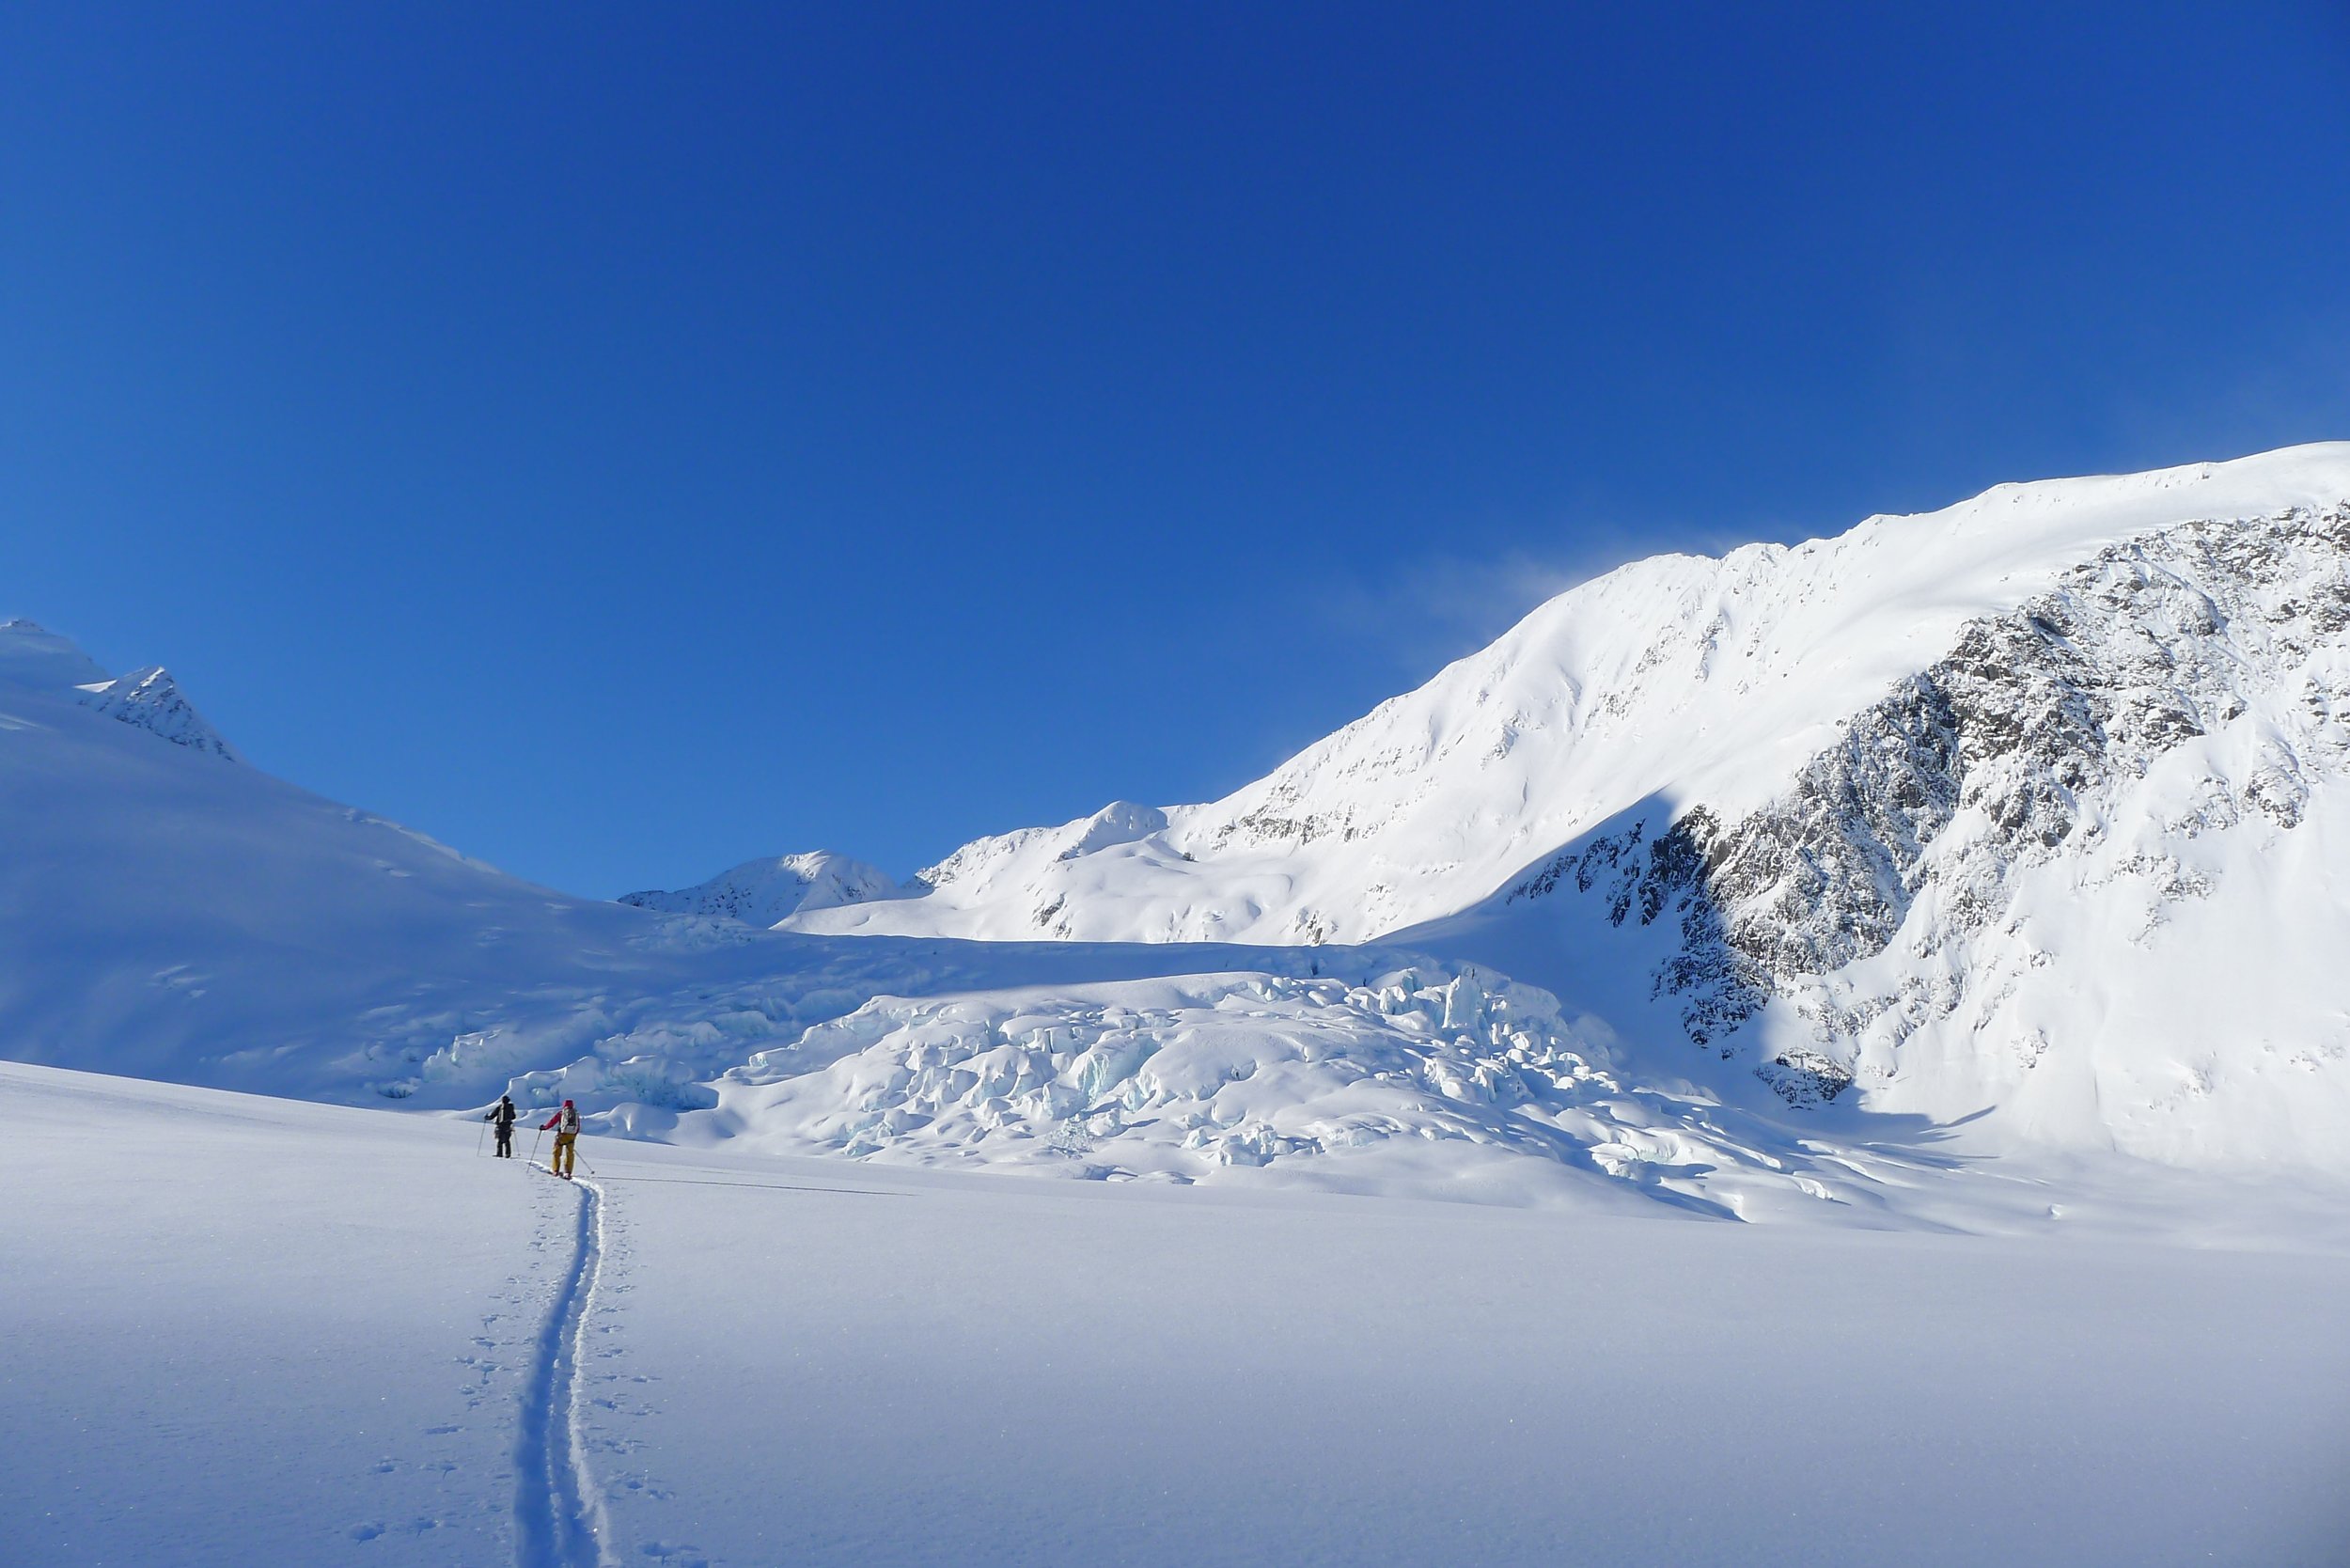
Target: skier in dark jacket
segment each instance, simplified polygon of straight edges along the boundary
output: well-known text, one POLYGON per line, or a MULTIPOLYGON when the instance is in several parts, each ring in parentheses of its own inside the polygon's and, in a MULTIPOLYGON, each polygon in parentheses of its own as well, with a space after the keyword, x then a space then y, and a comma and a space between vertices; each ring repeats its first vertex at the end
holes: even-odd
POLYGON ((518 1118, 518 1109, 509 1095, 502 1095, 498 1104, 484 1119, 494 1124, 496 1137, 496 1156, 502 1158, 512 1157, 511 1142, 513 1130, 518 1118))
POLYGON ((557 1130, 555 1146, 549 1161, 549 1172, 566 1179, 572 1179, 576 1156, 575 1143, 580 1128, 580 1119, 572 1100, 566 1099, 558 1112, 540 1127, 540 1132, 552 1128, 557 1130))

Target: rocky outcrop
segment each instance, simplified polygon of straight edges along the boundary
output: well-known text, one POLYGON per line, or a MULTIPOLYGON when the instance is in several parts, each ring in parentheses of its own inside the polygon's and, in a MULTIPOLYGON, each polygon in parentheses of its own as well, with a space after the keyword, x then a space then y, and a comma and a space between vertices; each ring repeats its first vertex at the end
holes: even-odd
MULTIPOLYGON (((1771 804, 1727 823, 1700 805, 1653 828, 1646 820, 1565 851, 1508 890, 1508 902, 1574 893, 1602 899, 1611 923, 1673 921, 1680 942, 1653 976, 1655 996, 1675 1000, 1690 1041, 1736 1055, 1735 1034, 1776 996, 1797 999, 1820 1024, 1821 1048, 1779 1053, 1757 1067, 1791 1101, 1830 1100, 1853 1080, 1850 1041, 1857 1027, 1894 1011, 1907 1014, 1898 1035, 1959 1004, 1972 971, 1967 944, 2002 918, 2018 871, 2081 850, 2101 835, 2107 797, 2177 745, 2240 722, 2260 723, 2259 762, 2236 777, 2212 776, 2190 818, 2170 825, 2186 837, 2258 813, 2286 830, 2296 824, 2313 781, 2341 768, 2350 743, 2350 505, 2241 522, 2181 524, 2107 549, 2013 612, 1969 623, 1947 655, 1853 718, 1771 804), (1818 980, 1887 949, 1899 934, 1943 980, 1829 1003, 1818 980), (1932 917, 1912 917, 1931 889, 1932 917)), ((2196 896, 2194 877, 2170 877, 2170 897, 2196 896)))
POLYGON ((148 666, 115 679, 79 685, 81 703, 109 716, 201 754, 233 761, 241 760, 237 753, 188 701, 169 673, 161 666, 148 666))

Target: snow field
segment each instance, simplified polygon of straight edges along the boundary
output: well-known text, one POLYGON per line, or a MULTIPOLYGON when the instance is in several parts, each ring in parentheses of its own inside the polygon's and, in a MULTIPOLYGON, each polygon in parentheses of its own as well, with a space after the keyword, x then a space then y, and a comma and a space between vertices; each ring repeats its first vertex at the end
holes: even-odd
POLYGON ((1283 1190, 1067 1183, 584 1138, 593 1194, 475 1154, 476 1126, 11 1066, 1 1070, 0 1257, 0 1534, 11 1560, 48 1564, 665 1564, 674 1568, 927 1564, 1821 1564, 2311 1565, 2342 1561, 2350 1344, 2337 1331, 2350 1264, 2342 1228, 2282 1215, 2292 1246, 2249 1245, 2243 1196, 2195 1184, 2140 1194, 2141 1214, 2228 1247, 2135 1235, 2121 1222, 1998 1237, 1720 1224, 1656 1204, 1507 1208, 1283 1190))
POLYGON ((939 1565, 1435 1564, 2015 1565, 2320 1564, 2341 1562, 2350 1515, 2338 1488, 2350 1416, 2339 1395, 2350 1354, 2335 1325, 2350 1265, 2341 1255, 2200 1249, 2108 1238, 1999 1239, 1748 1227, 1692 1220, 1653 1206, 1636 1217, 1292 1193, 1056 1184, 727 1155, 688 1175, 676 1151, 626 1148, 599 1161, 634 1236, 630 1292, 611 1314, 632 1368, 658 1374, 641 1413, 609 1421, 675 1496, 616 1492, 614 1529, 713 1564, 939 1565), (788 1189, 820 1171, 872 1194, 788 1189))
POLYGON ((502 1564, 512 1560, 516 1412, 555 1282, 570 1265, 574 1195, 512 1163, 476 1155, 478 1126, 8 1065, 0 1075, 0 1560, 25 1564, 502 1564))

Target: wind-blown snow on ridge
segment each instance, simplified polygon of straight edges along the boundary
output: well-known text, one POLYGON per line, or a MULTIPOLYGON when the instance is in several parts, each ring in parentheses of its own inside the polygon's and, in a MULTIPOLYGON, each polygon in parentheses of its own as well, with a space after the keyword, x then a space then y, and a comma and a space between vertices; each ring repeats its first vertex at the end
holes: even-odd
POLYGON ((22 618, 0 622, 0 688, 19 687, 43 693, 76 694, 83 706, 195 751, 228 760, 242 760, 234 749, 193 706, 169 672, 159 666, 145 666, 119 677, 110 676, 68 638, 22 618))

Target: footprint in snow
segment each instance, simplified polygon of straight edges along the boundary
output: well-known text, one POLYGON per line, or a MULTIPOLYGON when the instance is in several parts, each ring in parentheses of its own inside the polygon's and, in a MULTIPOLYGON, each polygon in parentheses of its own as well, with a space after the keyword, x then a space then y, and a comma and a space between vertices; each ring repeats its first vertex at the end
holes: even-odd
POLYGON ((366 1542, 377 1539, 384 1533, 384 1526, 380 1523, 368 1522, 352 1526, 346 1533, 353 1542, 366 1542))

